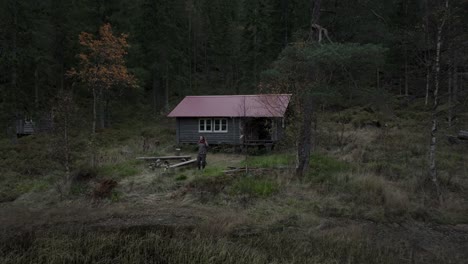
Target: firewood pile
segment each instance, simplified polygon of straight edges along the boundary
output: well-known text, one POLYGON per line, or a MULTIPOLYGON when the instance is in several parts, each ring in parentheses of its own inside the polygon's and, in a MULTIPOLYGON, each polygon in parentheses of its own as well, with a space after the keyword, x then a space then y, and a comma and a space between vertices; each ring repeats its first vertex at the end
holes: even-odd
POLYGON ((138 160, 142 160, 149 161, 148 166, 151 170, 162 169, 166 170, 172 168, 182 167, 188 165, 196 163, 196 159, 191 159, 191 156, 161 156, 159 157, 137 157, 138 160))

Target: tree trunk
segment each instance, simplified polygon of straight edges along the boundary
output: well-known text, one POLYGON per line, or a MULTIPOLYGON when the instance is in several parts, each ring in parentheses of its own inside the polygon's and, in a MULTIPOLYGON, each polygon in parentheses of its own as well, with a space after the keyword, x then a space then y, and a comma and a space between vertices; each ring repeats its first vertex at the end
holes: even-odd
POLYGON ((281 3, 282 16, 284 24, 283 23, 284 29, 283 44, 283 48, 285 48, 288 44, 289 25, 289 0, 282 0, 281 3))
POLYGON ((204 72, 207 73, 209 72, 208 65, 208 61, 207 50, 208 42, 207 39, 204 43, 204 72))
POLYGON ((435 75, 434 79, 435 83, 434 94, 434 102, 432 110, 432 116, 431 139, 430 146, 429 163, 430 161, 429 173, 431 180, 434 184, 439 202, 442 198, 440 188, 437 177, 436 155, 437 139, 438 122, 437 117, 437 112, 439 101, 438 92, 439 94, 440 78, 440 62, 442 41, 442 37, 443 29, 445 22, 445 17, 443 17, 440 26, 438 27, 437 34, 436 59, 435 57, 435 75))
POLYGON ((153 113, 154 117, 156 118, 158 114, 158 96, 157 98, 158 83, 159 79, 157 78, 156 71, 155 72, 153 76, 153 85, 152 89, 153 113))
POLYGON ((453 63, 453 71, 452 96, 452 100, 454 104, 458 104, 458 84, 459 86, 458 77, 458 67, 456 59, 454 59, 453 63))
POLYGON ((429 44, 429 11, 428 0, 424 0, 424 4, 425 14, 424 18, 425 22, 425 28, 424 32, 425 36, 425 50, 424 54, 426 67, 426 88, 425 101, 425 105, 427 106, 429 102, 430 84, 430 77, 431 65, 430 61, 429 44))
MULTIPOLYGON (((452 127, 453 111, 453 86, 454 66, 455 54, 455 50, 452 44, 450 43, 449 42, 448 49, 447 47, 449 55, 448 64, 449 68, 448 73, 448 117, 447 115, 448 123, 448 128, 452 127)), ((447 11, 447 29, 450 35, 451 25, 450 9, 447 10, 447 11)))
MULTIPOLYGON (((404 39, 403 37, 404 45, 404 66, 405 86, 405 96, 408 97, 409 95, 409 84, 408 77, 408 46, 407 48, 408 42, 408 34, 407 25, 405 25, 404 30, 404 39)), ((405 0, 405 16, 408 17, 408 0, 405 0)))
POLYGON ((380 72, 379 68, 377 68, 376 73, 376 77, 377 89, 380 90, 380 72))
MULTIPOLYGON (((303 85, 305 93, 302 98, 302 122, 299 134, 299 139, 297 143, 297 154, 296 177, 302 178, 306 173, 309 167, 310 155, 312 147, 312 132, 313 110, 313 97, 311 88, 306 85, 303 85)), ((317 42, 319 41, 319 34, 318 30, 314 30, 314 25, 319 24, 320 16, 321 0, 311 0, 311 17, 310 28, 311 30, 309 40, 317 42)), ((315 74, 315 82, 319 82, 319 69, 317 69, 311 74, 315 74)))
POLYGON ((96 133, 97 113, 97 97, 96 88, 93 87, 92 89, 93 93, 93 113, 92 132, 90 145, 91 149, 91 165, 93 168, 96 167, 96 155, 97 157, 96 150, 95 142, 96 137, 96 133))
POLYGON ((104 111, 105 117, 105 127, 107 128, 111 127, 110 110, 110 99, 108 96, 105 101, 105 107, 104 111))
POLYGON ((192 81, 193 91, 195 91, 195 94, 198 94, 197 71, 197 46, 198 42, 197 37, 197 31, 196 29, 191 31, 193 31, 193 41, 192 39, 193 45, 192 51, 193 61, 193 79, 192 81))
MULTIPOLYGON (((253 47, 254 53, 254 63, 253 67, 254 81, 254 86, 257 87, 257 80, 258 62, 258 50, 257 33, 257 24, 254 28, 254 38, 253 42, 254 48, 253 47)), ((257 11, 255 11, 255 14, 257 14, 257 11)))
POLYGON ((34 101, 35 109, 38 110, 39 108, 39 67, 38 62, 35 67, 34 74, 34 101))
POLYGON ((452 59, 449 60, 449 65, 448 82, 448 114, 447 118, 448 124, 449 129, 452 125, 452 108, 453 108, 452 104, 452 100, 453 78, 453 67, 452 62, 451 64, 452 59))
POLYGON ((96 132, 97 114, 97 99, 96 88, 94 88, 92 89, 93 95, 93 113, 92 130, 92 135, 94 136, 96 132))
POLYGON ((64 145, 65 151, 65 164, 66 182, 66 186, 68 187, 70 183, 70 155, 69 132, 68 134, 69 126, 69 116, 70 114, 68 110, 68 107, 66 107, 67 111, 65 114, 64 127, 64 141, 65 147, 64 145))
POLYGON ((166 80, 165 89, 165 100, 164 104, 165 110, 167 113, 169 110, 169 66, 167 62, 166 64, 166 75, 165 82, 166 80))
POLYGON ((460 130, 458 133, 458 139, 464 140, 468 140, 468 131, 460 130))
POLYGON ((189 10, 188 25, 188 55, 189 73, 189 90, 192 91, 192 58, 191 54, 192 48, 192 36, 191 38, 192 30, 192 9, 191 5, 189 10))
POLYGON ((299 139, 297 145, 297 157, 296 176, 299 178, 301 178, 306 174, 309 167, 309 163, 312 144, 311 140, 312 134, 313 107, 312 100, 311 91, 307 91, 306 95, 304 97, 303 101, 303 105, 302 122, 299 135, 299 139))
POLYGON ((11 90, 13 107, 14 107, 16 112, 17 105, 16 98, 16 93, 18 92, 17 85, 17 29, 18 31, 17 22, 17 1, 15 0, 13 2, 13 26, 12 47, 12 61, 13 61, 11 69, 11 90))
POLYGON ((426 91, 425 100, 425 104, 427 107, 429 100, 430 84, 430 68, 428 65, 426 68, 426 91))
POLYGON ((104 92, 102 88, 101 88, 99 92, 99 127, 100 129, 104 129, 105 127, 105 107, 104 92))
POLYGON ((404 83, 405 89, 405 96, 407 97, 409 96, 409 92, 408 75, 408 60, 407 58, 408 54, 406 45, 408 45, 405 42, 404 55, 405 59, 404 68, 405 74, 404 72, 405 78, 405 85, 404 83))

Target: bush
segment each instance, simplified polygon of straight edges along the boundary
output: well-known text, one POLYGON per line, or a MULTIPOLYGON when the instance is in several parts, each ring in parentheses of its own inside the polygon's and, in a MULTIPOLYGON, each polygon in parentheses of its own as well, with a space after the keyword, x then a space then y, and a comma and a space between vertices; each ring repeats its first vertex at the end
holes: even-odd
POLYGON ((90 166, 81 166, 72 173, 72 177, 73 181, 77 182, 81 182, 88 181, 97 177, 98 171, 94 168, 90 166))

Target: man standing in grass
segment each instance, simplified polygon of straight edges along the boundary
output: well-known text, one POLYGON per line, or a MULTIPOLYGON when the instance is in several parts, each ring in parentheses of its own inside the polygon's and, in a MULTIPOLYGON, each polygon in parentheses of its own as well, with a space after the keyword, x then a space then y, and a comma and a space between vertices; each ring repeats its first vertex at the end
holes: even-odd
POLYGON ((198 147, 199 147, 197 159, 197 165, 199 170, 202 169, 204 169, 206 165, 206 157, 207 153, 208 143, 205 137, 204 136, 200 136, 200 138, 198 142, 198 147))

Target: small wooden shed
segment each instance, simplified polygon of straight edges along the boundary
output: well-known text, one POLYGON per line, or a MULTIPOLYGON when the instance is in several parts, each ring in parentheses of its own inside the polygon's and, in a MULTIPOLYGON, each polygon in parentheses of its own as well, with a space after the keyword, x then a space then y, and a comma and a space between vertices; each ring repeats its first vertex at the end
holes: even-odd
POLYGON ((176 132, 177 143, 196 143, 201 135, 205 136, 210 144, 249 145, 260 145, 273 144, 283 137, 285 125, 284 118, 291 98, 291 94, 263 94, 259 95, 239 95, 187 96, 180 102, 168 116, 176 118, 176 132))
POLYGON ((15 122, 16 131, 16 135, 19 136, 23 136, 30 135, 41 132, 46 132, 51 131, 53 126, 52 115, 48 114, 44 115, 43 115, 36 121, 34 121, 30 118, 17 118, 15 122))

